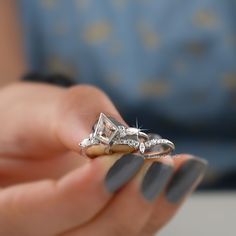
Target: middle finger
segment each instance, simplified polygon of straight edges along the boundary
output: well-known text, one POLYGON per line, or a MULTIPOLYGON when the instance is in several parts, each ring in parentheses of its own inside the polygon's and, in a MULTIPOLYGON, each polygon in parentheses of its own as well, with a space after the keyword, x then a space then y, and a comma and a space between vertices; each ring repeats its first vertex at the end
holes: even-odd
MULTIPOLYGON (((156 163, 146 162, 143 167, 135 177, 123 188, 117 194, 100 214, 95 217, 94 219, 83 226, 70 231, 64 234, 67 236, 84 235, 90 236, 95 235, 109 236, 107 235, 136 235, 140 232, 147 222, 151 214, 155 199, 157 199, 166 185, 172 173, 173 167, 173 163, 170 157, 165 157, 159 159, 156 163)), ((118 160, 113 166, 107 176, 114 176, 114 173, 118 166, 121 160, 118 160)), ((111 182, 111 180, 106 179, 109 187, 111 182)), ((118 189, 112 186, 111 189, 117 191, 118 189)), ((122 174, 126 176, 126 173, 122 174)))

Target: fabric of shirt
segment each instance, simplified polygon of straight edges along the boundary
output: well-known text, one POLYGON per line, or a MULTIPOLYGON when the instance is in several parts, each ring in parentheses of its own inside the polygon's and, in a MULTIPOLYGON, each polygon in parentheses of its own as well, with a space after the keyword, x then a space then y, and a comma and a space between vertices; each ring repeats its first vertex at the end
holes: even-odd
POLYGON ((106 92, 121 111, 130 124, 134 125, 137 116, 140 125, 176 142, 177 152, 190 152, 209 159, 213 170, 221 170, 225 168, 236 169, 236 123, 236 2, 232 0, 198 0, 192 1, 180 0, 41 0, 20 0, 26 46, 30 67, 34 70, 49 72, 60 72, 71 76, 79 83, 85 83, 97 86, 106 92))

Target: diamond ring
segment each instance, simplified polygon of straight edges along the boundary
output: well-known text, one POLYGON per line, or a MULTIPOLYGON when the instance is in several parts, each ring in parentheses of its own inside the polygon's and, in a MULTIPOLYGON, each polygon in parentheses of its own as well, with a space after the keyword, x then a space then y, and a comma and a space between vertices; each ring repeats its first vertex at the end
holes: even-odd
MULTIPOLYGON (((174 150, 175 146, 172 142, 166 139, 158 138, 150 139, 148 135, 140 130, 142 129, 131 127, 127 127, 122 124, 111 117, 107 117, 105 114, 101 113, 98 120, 93 128, 93 132, 79 144, 83 149, 87 149, 96 145, 103 145, 104 149, 104 154, 113 153, 111 152, 116 152, 114 147, 117 146, 129 147, 129 152, 135 151, 139 151, 147 159, 156 157, 157 156, 170 153, 174 150), (148 152, 155 146, 159 148, 155 148, 155 152, 148 152)), ((121 149, 126 151, 127 151, 127 147, 126 149, 121 149)))

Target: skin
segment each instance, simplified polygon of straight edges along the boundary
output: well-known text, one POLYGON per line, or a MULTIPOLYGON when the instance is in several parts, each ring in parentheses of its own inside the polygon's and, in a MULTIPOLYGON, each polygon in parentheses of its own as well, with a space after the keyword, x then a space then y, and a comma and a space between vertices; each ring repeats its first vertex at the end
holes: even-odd
MULTIPOLYGON (((0 235, 23 235, 44 236, 61 235, 65 236, 84 235, 88 236, 97 235, 107 236, 114 235, 149 236, 160 230, 174 215, 182 203, 174 204, 166 200, 164 190, 159 198, 152 202, 145 200, 140 191, 141 182, 146 171, 151 162, 147 162, 135 177, 117 193, 113 194, 109 193, 105 187, 104 182, 105 175, 114 162, 120 158, 121 154, 116 154, 112 156, 102 156, 93 160, 89 160, 80 155, 80 148, 78 144, 89 133, 92 126, 97 119, 100 112, 111 115, 119 121, 124 122, 109 98, 99 89, 89 86, 82 85, 67 89, 47 85, 22 82, 14 82, 28 69, 24 62, 20 37, 20 30, 16 23, 16 14, 13 1, 2 1, 0 8, 0 16, 6 19, 5 23, 0 19, 0 56, 0 69, 3 85, 13 83, 1 88, 0 93, 0 227, 0 235), (8 52, 3 45, 13 49, 8 52), (10 25, 13 27, 3 27, 2 24, 10 25), (3 60, 3 55, 7 55, 7 59, 3 60)), ((192 156, 186 155, 179 155, 173 158, 168 157, 157 160, 173 165, 176 171, 192 156)))

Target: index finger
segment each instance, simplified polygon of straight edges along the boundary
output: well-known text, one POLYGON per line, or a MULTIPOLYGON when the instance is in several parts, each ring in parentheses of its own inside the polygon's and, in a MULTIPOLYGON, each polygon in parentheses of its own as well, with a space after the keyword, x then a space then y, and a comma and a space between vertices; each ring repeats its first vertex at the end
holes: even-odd
POLYGON ((88 135, 92 128, 100 113, 103 112, 112 116, 118 120, 123 121, 117 110, 108 97, 100 90, 94 87, 85 85, 75 86, 69 89, 64 89, 53 86, 38 84, 24 83, 7 88, 1 92, 1 99, 5 101, 0 108, 5 111, 0 118, 1 132, 4 133, 4 144, 0 147, 2 152, 6 154, 11 153, 11 155, 24 156, 31 157, 31 156, 40 158, 50 156, 57 155, 66 151, 71 150, 76 152, 80 151, 79 142, 88 135), (10 119, 10 117, 15 117, 15 119, 10 119), (15 105, 17 100, 17 106, 15 105))

